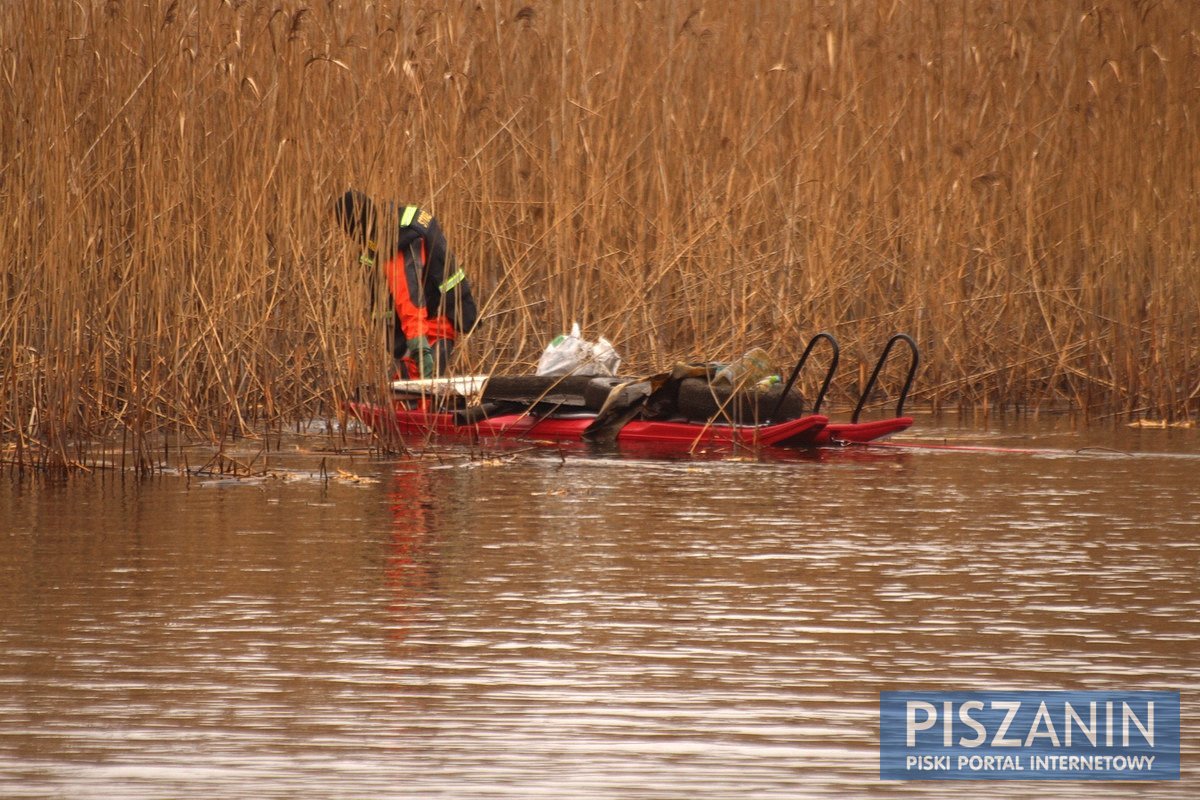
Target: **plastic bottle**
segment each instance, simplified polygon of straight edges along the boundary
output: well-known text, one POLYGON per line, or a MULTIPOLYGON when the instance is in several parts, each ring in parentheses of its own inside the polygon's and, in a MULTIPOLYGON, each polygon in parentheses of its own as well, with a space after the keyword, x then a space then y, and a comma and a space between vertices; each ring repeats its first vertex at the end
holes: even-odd
POLYGON ((727 383, 733 387, 748 386, 768 378, 773 372, 769 354, 761 348, 757 347, 747 352, 738 359, 717 372, 713 379, 714 384, 727 383))

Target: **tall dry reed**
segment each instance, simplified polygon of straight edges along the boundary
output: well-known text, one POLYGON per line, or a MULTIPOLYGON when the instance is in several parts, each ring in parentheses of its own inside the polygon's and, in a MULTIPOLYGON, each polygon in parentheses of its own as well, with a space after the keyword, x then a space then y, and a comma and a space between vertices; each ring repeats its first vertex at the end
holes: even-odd
MULTIPOLYGON (((529 369, 545 341, 574 319, 615 341, 633 372, 685 358, 725 358, 764 344, 784 363, 818 329, 834 332, 849 357, 868 358, 893 329, 914 333, 926 354, 918 393, 933 404, 1052 404, 1167 416, 1195 415, 1200 394, 1200 193, 1200 13, 1193 2, 741 2, 394 2, 9 0, 0 6, 0 431, 5 461, 82 463, 98 438, 120 437, 138 462, 152 461, 162 436, 270 435, 302 420, 336 417, 339 399, 379 381, 387 366, 355 256, 330 225, 327 200, 348 186, 433 208, 442 221, 483 305, 485 324, 461 349, 461 369, 529 369)), ((851 369, 839 384, 844 396, 859 376, 851 369)))

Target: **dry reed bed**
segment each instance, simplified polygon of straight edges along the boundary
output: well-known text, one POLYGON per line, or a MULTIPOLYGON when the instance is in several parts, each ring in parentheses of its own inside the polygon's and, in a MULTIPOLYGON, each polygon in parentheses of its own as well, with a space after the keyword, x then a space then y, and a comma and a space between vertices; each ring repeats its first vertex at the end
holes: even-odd
MULTIPOLYGON (((635 372, 682 358, 725 358, 758 343, 786 362, 817 329, 836 333, 849 359, 868 358, 892 330, 913 332, 926 352, 919 393, 933 404, 1057 404, 1172 417, 1196 414, 1200 375, 1198 184, 1200 12, 1192 2, 786 3, 561 3, 137 2, 9 0, 0 7, 0 417, 5 461, 82 462, 95 440, 116 435, 149 460, 162 431, 207 438, 278 431, 299 420, 335 415, 339 399, 384 374, 379 330, 370 324, 360 267, 330 225, 326 201, 347 185, 430 206, 441 218, 485 305, 485 326, 462 350, 463 369, 528 369, 547 338, 575 318, 615 341, 635 372)), ((846 396, 859 375, 847 369, 838 388, 846 396)))

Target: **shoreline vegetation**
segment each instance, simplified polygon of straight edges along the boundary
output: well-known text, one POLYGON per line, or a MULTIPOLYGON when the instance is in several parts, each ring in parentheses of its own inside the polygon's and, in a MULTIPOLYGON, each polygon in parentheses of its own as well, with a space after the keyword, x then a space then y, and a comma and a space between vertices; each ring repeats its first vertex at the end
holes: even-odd
POLYGON ((332 224, 328 202, 351 184, 376 197, 423 204, 438 215, 481 303, 482 327, 458 347, 458 372, 531 372, 543 345, 574 321, 615 343, 629 373, 650 372, 679 360, 727 360, 760 345, 786 370, 813 333, 830 330, 842 343, 844 367, 830 400, 842 409, 884 341, 899 330, 920 342, 923 364, 909 404, 915 409, 1067 407, 1091 416, 1186 422, 1200 410, 1200 8, 1192 2, 810 3, 618 2, 599 10, 579 2, 135 2, 9 0, 0 9, 0 461, 53 468, 85 463, 97 441, 121 442, 136 463, 154 463, 164 441, 272 434, 315 418, 341 420, 340 401, 366 388, 384 395, 387 361, 358 258, 332 224))

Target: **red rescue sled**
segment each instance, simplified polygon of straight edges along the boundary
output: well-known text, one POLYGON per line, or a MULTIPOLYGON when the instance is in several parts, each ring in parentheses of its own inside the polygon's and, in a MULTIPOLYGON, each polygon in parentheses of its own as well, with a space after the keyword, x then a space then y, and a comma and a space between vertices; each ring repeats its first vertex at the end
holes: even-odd
MULTIPOLYGON (((398 400, 392 409, 369 404, 350 403, 350 411, 374 430, 408 436, 445 435, 481 440, 505 438, 552 441, 582 441, 584 432, 595 418, 595 414, 575 414, 540 417, 530 414, 507 414, 461 425, 452 412, 437 412, 408 407, 398 400)), ((708 424, 679 421, 633 420, 622 426, 615 439, 619 443, 639 442, 679 446, 684 450, 699 445, 721 445, 748 447, 776 447, 799 448, 818 446, 823 440, 832 444, 822 433, 829 423, 822 415, 809 415, 773 424, 748 425, 708 424)), ((897 431, 911 424, 910 419, 897 431)))
MULTIPOLYGON (((915 342, 905 334, 897 334, 888 341, 864 390, 849 422, 831 423, 819 410, 838 363, 838 345, 828 333, 819 333, 810 341, 783 390, 781 398, 791 390, 816 342, 826 339, 833 349, 832 359, 811 414, 759 424, 634 419, 622 425, 616 435, 616 443, 643 443, 670 446, 684 451, 700 446, 801 449, 871 442, 905 430, 914 422, 901 411, 919 361, 915 342), (902 340, 911 348, 910 367, 893 417, 859 423, 861 411, 893 346, 902 340)), ((536 405, 520 413, 504 413, 479 419, 465 419, 460 411, 438 410, 421 384, 431 389, 457 383, 463 396, 487 380, 485 375, 468 378, 409 382, 418 386, 392 401, 391 406, 357 402, 348 403, 350 413, 381 434, 405 437, 448 436, 476 441, 503 438, 536 441, 584 441, 585 433, 597 414, 573 410, 563 414, 561 410, 540 411, 536 405)))

